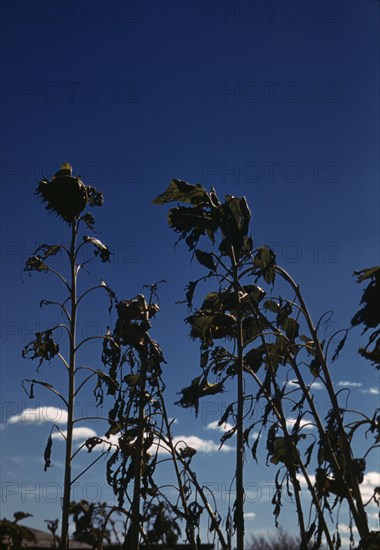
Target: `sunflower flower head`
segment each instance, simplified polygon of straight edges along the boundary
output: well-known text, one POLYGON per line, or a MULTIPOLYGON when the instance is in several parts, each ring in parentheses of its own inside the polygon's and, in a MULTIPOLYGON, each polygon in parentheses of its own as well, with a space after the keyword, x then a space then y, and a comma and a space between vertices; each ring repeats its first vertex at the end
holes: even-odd
POLYGON ((101 206, 103 203, 103 195, 96 188, 85 185, 79 176, 75 177, 72 176, 72 167, 68 162, 62 164, 60 168, 50 181, 45 178, 38 183, 36 194, 40 196, 48 211, 53 212, 58 216, 68 223, 71 223, 80 217, 81 212, 88 206, 101 206))

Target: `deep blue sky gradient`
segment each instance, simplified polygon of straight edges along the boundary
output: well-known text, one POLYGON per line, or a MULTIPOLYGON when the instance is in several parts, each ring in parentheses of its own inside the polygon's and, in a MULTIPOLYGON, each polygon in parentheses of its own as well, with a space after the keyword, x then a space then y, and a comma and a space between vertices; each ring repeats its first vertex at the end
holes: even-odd
MULTIPOLYGON (((177 434, 217 439, 217 433, 204 430, 208 422, 218 419, 227 400, 216 400, 195 423, 193 413, 173 406, 178 390, 198 374, 198 345, 189 341, 185 324, 186 307, 174 303, 182 299, 184 286, 201 272, 181 244, 174 248, 175 236, 167 229, 166 208, 152 205, 151 200, 164 190, 172 177, 215 187, 222 198, 226 193, 247 197, 252 210, 252 232, 256 244, 272 243, 279 261, 300 284, 315 319, 329 309, 334 312, 326 333, 347 326, 359 303, 361 290, 352 276, 354 270, 379 264, 379 2, 372 0, 270 2, 178 1, 103 2, 1 1, 2 32, 1 89, 1 313, 2 335, 1 379, 2 417, 2 482, 15 482, 16 494, 2 500, 1 517, 22 509, 34 513, 37 527, 59 515, 59 504, 43 499, 37 508, 33 495, 23 500, 22 483, 60 482, 60 464, 44 475, 41 458, 48 426, 6 425, 10 415, 30 406, 20 386, 23 377, 34 375, 34 365, 22 360, 20 350, 36 330, 54 318, 54 312, 38 309, 39 300, 55 294, 45 275, 29 277, 22 273, 23 263, 41 241, 68 240, 64 225, 44 211, 33 193, 38 179, 52 176, 62 161, 69 161, 85 182, 99 187, 105 195, 105 206, 95 213, 100 238, 110 244, 116 256, 109 266, 94 267, 84 281, 106 279, 121 297, 131 297, 142 291, 142 285, 166 278, 169 283, 161 288, 161 310, 154 331, 167 357, 167 384, 171 415, 178 417, 177 434)), ((334 381, 346 380, 363 384, 351 390, 355 406, 375 408, 380 396, 361 392, 379 386, 377 373, 355 353, 362 340, 357 329, 333 372, 334 381)), ((233 454, 198 456, 203 480, 229 485, 233 454)), ((103 330, 108 322, 105 299, 87 305, 80 330, 103 330)), ((272 528, 271 509, 262 502, 249 508, 257 517, 247 525, 250 531, 256 522, 263 530, 272 528)), ((44 372, 58 384, 62 376, 50 366, 44 372)), ((273 479, 263 464, 253 478, 273 479)), ((99 361, 98 350, 92 347, 87 360, 99 361)), ((284 526, 291 529, 291 513, 284 516, 284 526)), ((102 467, 97 470, 89 479, 101 479, 102 467)), ((43 405, 46 397, 39 391, 38 402, 43 405)), ((105 487, 101 499, 112 498, 105 487)), ((377 469, 375 457, 370 468, 377 469)))

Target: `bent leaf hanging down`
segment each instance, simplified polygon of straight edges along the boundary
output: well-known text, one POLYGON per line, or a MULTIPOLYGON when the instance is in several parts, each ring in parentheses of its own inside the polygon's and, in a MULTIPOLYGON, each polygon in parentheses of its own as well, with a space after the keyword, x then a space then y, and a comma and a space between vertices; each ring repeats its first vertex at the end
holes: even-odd
POLYGON ((376 328, 380 323, 380 266, 378 266, 373 268, 361 270, 354 273, 357 277, 357 281, 360 283, 366 280, 370 279, 369 283, 363 292, 363 294, 360 302, 363 306, 354 316, 352 320, 352 325, 364 324, 364 331, 365 331, 371 328, 376 328))
POLYGON ((194 205, 206 204, 210 204, 210 198, 206 191, 200 184, 196 185, 192 185, 182 180, 177 179, 173 179, 164 193, 161 194, 153 200, 153 203, 161 205, 171 202, 181 202, 190 203, 194 205))
POLYGON ((37 371, 45 360, 50 361, 59 353, 59 345, 53 339, 52 334, 52 330, 47 330, 43 332, 36 332, 34 340, 27 344, 24 348, 22 352, 22 357, 25 358, 31 354, 31 359, 39 358, 40 359, 37 371))
POLYGON ((103 244, 100 240, 93 237, 85 236, 83 238, 83 242, 92 244, 95 248, 94 252, 95 256, 99 256, 102 262, 108 262, 110 259, 110 255, 111 253, 107 246, 103 244))
POLYGON ((181 390, 182 396, 180 400, 176 403, 185 408, 194 407, 196 415, 198 414, 199 406, 199 400, 203 397, 220 393, 223 393, 224 389, 224 382, 212 383, 208 382, 204 377, 196 377, 192 382, 190 386, 186 387, 181 390))

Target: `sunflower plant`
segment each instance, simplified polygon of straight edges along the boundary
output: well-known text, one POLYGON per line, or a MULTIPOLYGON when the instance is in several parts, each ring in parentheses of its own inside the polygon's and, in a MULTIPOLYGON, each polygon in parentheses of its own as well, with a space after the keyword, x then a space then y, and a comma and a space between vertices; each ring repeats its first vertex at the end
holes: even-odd
MULTIPOLYGON (((79 305, 89 294, 98 290, 105 291, 112 305, 116 296, 104 280, 80 293, 78 289, 78 278, 85 265, 98 258, 102 262, 109 262, 111 253, 109 248, 98 239, 85 233, 94 231, 95 219, 91 213, 86 211, 88 207, 103 206, 103 194, 94 187, 84 184, 80 177, 73 177, 71 164, 65 162, 50 180, 44 178, 38 184, 36 192, 48 211, 54 214, 69 225, 70 237, 69 245, 52 243, 42 243, 26 261, 25 271, 30 274, 34 272, 45 273, 57 278, 62 283, 64 295, 61 301, 41 300, 41 306, 53 306, 59 309, 64 321, 35 334, 35 338, 25 346, 22 353, 23 357, 38 361, 37 372, 45 362, 59 361, 67 373, 67 387, 65 391, 61 391, 52 384, 40 379, 24 379, 23 386, 29 397, 33 399, 36 386, 43 387, 57 396, 67 411, 67 429, 63 432, 54 424, 51 430, 44 453, 44 467, 45 471, 52 466, 53 430, 59 430, 65 441, 65 458, 62 509, 61 538, 60 547, 64 549, 68 548, 68 535, 71 489, 78 476, 74 480, 72 474, 72 463, 79 450, 73 451, 73 432, 75 423, 80 420, 75 418, 74 411, 79 392, 91 379, 96 380, 96 387, 99 388, 108 375, 99 369, 78 365, 77 357, 79 349, 89 341, 100 337, 94 335, 78 341, 77 327, 79 305), (80 260, 80 253, 85 246, 93 249, 94 254, 92 259, 80 260), (66 259, 66 269, 61 271, 57 269, 54 261, 59 254, 66 259), (57 336, 59 331, 67 335, 67 345, 63 352, 57 336)), ((97 395, 99 403, 102 397, 98 391, 97 395)))
MULTIPOLYGON (((337 520, 335 532, 331 532, 333 509, 338 513, 344 505, 350 518, 351 538, 353 525, 357 528, 363 549, 369 536, 368 520, 360 486, 364 479, 367 455, 379 446, 379 409, 372 418, 350 409, 344 395, 335 389, 332 381, 330 364, 337 359, 346 341, 349 329, 340 330, 327 342, 319 337, 325 317, 314 323, 299 286, 277 262, 275 252, 268 245, 256 246, 249 230, 251 211, 245 198, 227 195, 222 202, 213 187, 209 192, 200 184, 194 185, 174 178, 165 191, 154 200, 155 204, 177 203, 169 209, 168 224, 186 244, 192 256, 205 272, 198 279, 188 282, 185 298, 189 313, 185 320, 189 327, 191 338, 200 343, 200 373, 180 392, 179 406, 193 409, 197 415, 200 401, 228 391, 234 391, 234 401, 227 405, 218 426, 230 426, 221 439, 221 445, 230 440, 235 440, 236 455, 234 475, 236 497, 226 522, 229 548, 234 534, 237 548, 244 550, 244 481, 247 475, 247 456, 258 461, 258 450, 265 440, 266 464, 275 468, 273 504, 276 527, 284 501, 284 495, 292 502, 297 515, 302 549, 320 548, 324 540, 329 548, 338 548, 340 539, 337 520), (355 438, 363 426, 376 437, 366 452, 358 456, 355 438), (326 417, 322 418, 316 404, 314 391, 317 387, 324 392, 328 405, 326 417), (196 308, 194 300, 201 284, 207 284, 208 291, 196 308), (311 499, 311 505, 302 498, 302 486, 306 487, 311 499), (340 339, 335 352, 331 353, 331 345, 334 338, 340 339)), ((378 365, 379 349, 379 267, 357 272, 359 281, 370 281, 362 300, 363 307, 351 322, 375 329, 366 347, 359 352, 378 365)), ((373 499, 378 502, 376 490, 373 499)))

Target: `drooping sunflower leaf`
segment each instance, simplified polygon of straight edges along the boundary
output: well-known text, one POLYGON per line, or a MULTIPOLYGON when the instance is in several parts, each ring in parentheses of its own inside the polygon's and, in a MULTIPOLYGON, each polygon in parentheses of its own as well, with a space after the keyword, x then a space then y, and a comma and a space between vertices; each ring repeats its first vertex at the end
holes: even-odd
POLYGON ((93 230, 95 225, 95 218, 89 213, 87 213, 82 216, 81 215, 81 220, 85 223, 88 228, 88 229, 93 230))
POLYGON ((321 364, 319 358, 316 356, 315 356, 310 363, 309 366, 310 371, 313 376, 316 377, 319 375, 321 367, 321 364))
POLYGON ((98 206, 99 207, 103 205, 103 194, 98 190, 94 187, 90 186, 86 186, 87 198, 88 204, 93 207, 98 206))
POLYGON ((92 244, 95 248, 94 252, 95 256, 99 256, 102 262, 108 262, 110 259, 110 255, 111 253, 107 246, 103 244, 100 240, 93 237, 87 236, 83 236, 83 238, 84 242, 92 244))
POLYGON ((206 210, 201 206, 184 207, 180 206, 180 207, 170 209, 168 216, 169 225, 173 228, 172 229, 180 234, 179 240, 186 239, 186 243, 190 250, 194 250, 201 236, 208 235, 213 240, 213 234, 218 230, 218 225, 211 213, 206 210))
POLYGON ((243 341, 243 345, 245 346, 254 340, 261 334, 263 329, 265 328, 259 320, 252 316, 243 319, 242 323, 243 341))
POLYGON ((354 274, 357 278, 357 282, 361 283, 365 280, 375 277, 379 274, 380 274, 380 266, 375 266, 375 267, 363 269, 364 270, 355 271, 354 274))
POLYGON ((224 391, 224 387, 223 382, 216 383, 212 383, 208 382, 205 378, 196 377, 192 382, 190 386, 183 388, 181 391, 182 396, 180 400, 176 403, 185 408, 194 407, 196 415, 198 414, 199 406, 199 400, 205 396, 214 395, 218 393, 222 393, 224 391))
MULTIPOLYGON (((371 363, 375 365, 378 370, 380 369, 380 338, 379 339, 378 337, 372 350, 368 349, 372 342, 371 339, 369 343, 365 348, 361 347, 359 349, 359 353, 365 358, 372 362, 371 363)), ((380 331, 376 331, 376 336, 379 332, 380 331)))
POLYGON ((48 468, 53 466, 51 460, 52 440, 52 436, 50 435, 49 434, 46 446, 44 452, 44 471, 46 472, 48 468))
POLYGON ((351 323, 355 326, 360 324, 364 325, 364 332, 371 328, 376 328, 380 323, 380 266, 375 267, 356 272, 357 277, 359 282, 370 279, 369 283, 363 292, 360 304, 364 306, 353 316, 351 323))
POLYGON ((185 290, 186 290, 186 292, 185 296, 187 305, 189 309, 192 309, 192 305, 194 293, 197 285, 199 283, 199 279, 195 281, 190 281, 187 286, 185 290))
POLYGON ((192 185, 182 180, 176 179, 172 179, 166 191, 155 198, 152 203, 160 205, 170 202, 179 202, 190 203, 194 205, 199 204, 210 204, 210 199, 205 189, 200 185, 192 185))
POLYGON ((348 335, 348 331, 346 331, 345 335, 340 341, 332 357, 332 361, 335 361, 339 356, 340 352, 343 348, 346 341, 348 335))
POLYGON ((24 271, 29 272, 33 271, 48 272, 49 270, 49 266, 45 263, 44 262, 41 257, 37 256, 32 256, 27 259, 24 271))
POLYGON ((38 247, 34 254, 39 257, 41 257, 45 261, 48 257, 57 255, 60 250, 61 250, 62 246, 63 245, 54 245, 42 244, 42 245, 38 247))
POLYGON ((299 331, 299 325, 298 323, 295 319, 288 317, 283 320, 281 324, 283 329, 285 330, 286 336, 289 340, 294 340, 298 337, 299 331))
POLYGON ((248 204, 245 197, 241 198, 237 198, 232 196, 226 196, 226 202, 233 217, 235 228, 244 235, 246 235, 248 231, 251 214, 248 204))
POLYGON ((207 253, 198 249, 195 250, 195 255, 199 263, 203 266, 212 271, 216 271, 216 266, 215 262, 211 253, 207 253))
POLYGON ((258 348, 252 348, 244 357, 244 363, 256 374, 263 363, 264 358, 263 360, 264 351, 260 345, 258 348))
POLYGON ((27 344, 24 348, 22 352, 22 357, 25 358, 31 354, 31 358, 32 360, 36 358, 40 359, 37 371, 45 360, 50 361, 59 353, 59 345, 53 340, 52 333, 50 329, 43 332, 36 332, 34 340, 27 344))
POLYGON ((259 275, 263 277, 265 281, 269 284, 273 283, 275 279, 275 263, 276 257, 274 252, 268 246, 263 246, 259 248, 254 257, 254 265, 259 271, 259 275))
POLYGON ((264 304, 264 308, 274 313, 278 313, 280 306, 275 300, 266 300, 264 304))

